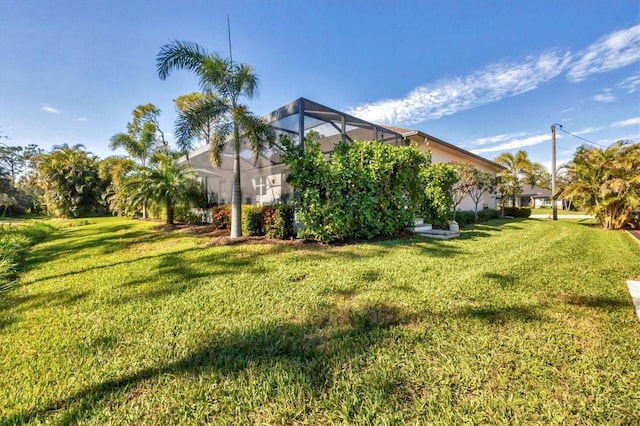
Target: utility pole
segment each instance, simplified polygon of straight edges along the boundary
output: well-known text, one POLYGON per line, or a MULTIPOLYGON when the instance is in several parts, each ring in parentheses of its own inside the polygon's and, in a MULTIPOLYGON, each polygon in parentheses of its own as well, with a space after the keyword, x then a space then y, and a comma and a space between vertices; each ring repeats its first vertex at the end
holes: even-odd
POLYGON ((554 124, 551 126, 552 138, 552 156, 551 165, 552 187, 551 191, 552 213, 552 219, 557 222, 557 204, 555 199, 554 199, 556 191, 556 126, 563 127, 559 124, 554 124))

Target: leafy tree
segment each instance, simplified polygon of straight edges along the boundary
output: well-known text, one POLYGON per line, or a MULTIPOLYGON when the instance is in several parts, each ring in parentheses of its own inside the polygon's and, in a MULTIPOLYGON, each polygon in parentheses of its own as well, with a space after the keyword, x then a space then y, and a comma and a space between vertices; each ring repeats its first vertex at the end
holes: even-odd
POLYGON ((580 146, 576 152, 572 161, 566 166, 568 183, 559 196, 578 202, 590 213, 594 214, 600 225, 606 229, 620 229, 630 222, 632 212, 640 209, 640 144, 619 141, 604 149, 587 146, 580 146))
POLYGON ((20 146, 0 146, 0 166, 9 174, 12 184, 15 185, 17 176, 24 170, 24 156, 23 158, 24 148, 20 146))
POLYGON ((123 182, 124 189, 123 193, 128 194, 128 202, 134 205, 149 202, 155 202, 160 204, 166 209, 166 224, 174 225, 174 218, 176 203, 181 202, 188 202, 192 195, 200 191, 200 185, 191 171, 176 164, 174 157, 159 153, 149 167, 138 167, 134 174, 123 182))
POLYGON ((67 217, 75 217, 85 214, 96 213, 100 205, 100 180, 98 175, 97 160, 94 155, 85 151, 83 145, 70 146, 66 144, 59 146, 54 146, 50 153, 39 155, 37 159, 39 185, 44 189, 44 199, 49 212, 56 216, 67 217))
POLYGON ((151 129, 150 123, 152 124, 154 129, 154 138, 157 146, 156 149, 162 149, 165 153, 169 152, 168 142, 166 141, 164 133, 160 127, 158 118, 161 112, 161 110, 151 103, 143 105, 138 105, 132 112, 132 122, 128 124, 128 134, 141 135, 145 130, 145 126, 147 130, 151 129))
POLYGON ((501 208, 501 216, 504 216, 504 209, 507 200, 511 199, 513 204, 513 199, 521 194, 521 187, 517 177, 507 172, 497 174, 495 181, 496 198, 499 200, 501 208))
POLYGON ((453 185, 451 189, 452 197, 453 221, 455 221, 457 207, 461 204, 464 199, 473 189, 475 185, 475 167, 467 163, 451 163, 455 169, 458 177, 458 179, 453 185))
MULTIPOLYGON (((520 195, 521 191, 520 184, 527 183, 534 185, 537 183, 533 164, 530 160, 527 153, 522 150, 518 150, 515 155, 509 152, 504 152, 498 155, 494 161, 499 164, 505 167, 505 170, 500 173, 502 177, 501 181, 502 185, 501 189, 510 191, 509 193, 503 194, 502 203, 503 208, 506 200, 510 198, 512 206, 516 207, 516 198, 520 195), (512 178, 507 178, 508 174, 512 178)), ((537 162, 538 166, 544 167, 537 162)))
POLYGON ((187 152, 193 148, 192 141, 200 136, 205 123, 215 122, 216 126, 210 142, 211 162, 220 167, 223 152, 227 144, 228 138, 232 134, 233 162, 233 178, 231 239, 242 235, 241 216, 241 204, 242 200, 240 164, 241 136, 248 140, 249 146, 256 159, 266 146, 274 143, 275 137, 273 129, 265 122, 251 113, 240 101, 244 99, 251 99, 257 94, 258 78, 250 65, 236 63, 229 59, 225 59, 214 53, 210 53, 198 44, 187 42, 174 41, 162 47, 157 57, 157 68, 160 79, 166 79, 173 70, 182 69, 193 72, 199 79, 201 92, 206 96, 195 105, 180 113, 176 125, 177 145, 182 152, 187 152))
POLYGON ((493 176, 489 173, 474 167, 472 171, 472 176, 471 178, 473 183, 468 194, 474 203, 474 211, 475 221, 478 222, 478 205, 484 194, 491 192, 494 188, 493 176))

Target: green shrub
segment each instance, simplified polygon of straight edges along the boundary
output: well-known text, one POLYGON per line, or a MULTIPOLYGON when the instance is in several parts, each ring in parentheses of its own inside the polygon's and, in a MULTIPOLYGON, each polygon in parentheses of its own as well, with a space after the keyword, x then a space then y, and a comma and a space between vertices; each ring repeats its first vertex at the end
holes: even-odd
POLYGON ((437 163, 433 164, 428 164, 421 172, 424 188, 424 195, 419 212, 426 222, 435 225, 444 225, 450 217, 450 210, 452 203, 452 193, 451 189, 458 180, 458 173, 453 165, 446 163, 437 163))
POLYGON ((242 205, 242 229, 243 235, 250 236, 259 236, 264 235, 263 212, 263 208, 259 206, 251 205, 242 205))
POLYGON ((505 207, 504 210, 504 215, 506 216, 510 216, 516 218, 528 218, 531 214, 531 209, 529 208, 506 207, 505 207))
POLYGON ((268 238, 285 239, 289 239, 295 237, 294 226, 294 210, 292 206, 285 204, 277 204, 263 208, 265 230, 265 234, 268 238))
POLYGON ((498 219, 499 217, 499 213, 497 210, 489 209, 485 209, 483 210, 479 210, 478 213, 478 221, 481 222, 485 222, 489 220, 498 219))
POLYGON ((188 206, 184 205, 179 205, 175 207, 174 214, 174 218, 175 222, 180 223, 195 225, 202 223, 202 214, 196 212, 188 206))
POLYGON ((457 211, 456 214, 455 219, 458 224, 462 227, 471 225, 475 223, 475 213, 472 211, 457 211))
POLYGON ((325 241, 337 240, 347 238, 372 238, 382 235, 392 235, 398 233, 403 227, 412 222, 418 212, 423 196, 424 187, 421 172, 429 159, 414 147, 396 147, 378 142, 356 141, 352 143, 342 142, 337 144, 328 163, 318 143, 313 140, 307 140, 304 151, 285 138, 280 141, 287 148, 282 158, 290 167, 289 182, 297 189, 297 196, 294 202, 299 212, 298 217, 305 227, 297 234, 302 238, 325 241))
POLYGON ((231 205, 227 204, 227 205, 216 206, 211 208, 211 213, 212 223, 216 229, 229 229, 231 221, 231 205))

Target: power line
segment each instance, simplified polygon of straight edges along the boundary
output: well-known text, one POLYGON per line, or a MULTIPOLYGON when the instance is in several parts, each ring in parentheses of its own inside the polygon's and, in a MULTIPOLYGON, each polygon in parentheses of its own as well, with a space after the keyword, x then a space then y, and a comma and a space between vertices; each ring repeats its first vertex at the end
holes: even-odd
POLYGON ((565 133, 574 137, 582 140, 591 144, 599 146, 603 148, 607 148, 608 147, 587 139, 572 133, 563 129, 562 127, 558 126, 557 129, 565 133))

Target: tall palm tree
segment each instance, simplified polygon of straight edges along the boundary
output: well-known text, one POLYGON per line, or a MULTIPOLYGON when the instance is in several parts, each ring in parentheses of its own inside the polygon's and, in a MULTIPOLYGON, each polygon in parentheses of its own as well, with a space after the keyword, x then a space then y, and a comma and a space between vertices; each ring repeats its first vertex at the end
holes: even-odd
POLYGON ((533 164, 528 157, 527 151, 518 150, 515 155, 509 152, 504 152, 498 155, 494 161, 499 164, 505 167, 504 171, 500 173, 503 177, 503 183, 509 183, 505 188, 510 193, 505 195, 511 196, 512 202, 512 206, 516 206, 515 199, 521 192, 520 184, 523 182, 531 181, 530 177, 534 175, 534 169, 533 164))
POLYGON ((247 64, 239 64, 208 51, 196 43, 175 41, 163 46, 157 56, 157 68, 160 79, 166 79, 173 70, 182 69, 193 72, 199 79, 200 90, 205 94, 203 98, 179 114, 176 124, 177 145, 181 151, 186 153, 193 148, 192 141, 199 136, 203 127, 210 122, 216 122, 215 130, 210 142, 210 151, 212 162, 217 166, 221 165, 222 155, 230 136, 233 146, 233 184, 232 199, 231 238, 242 236, 241 213, 241 204, 242 200, 240 166, 241 135, 247 139, 256 159, 266 146, 273 144, 275 137, 273 129, 263 120, 253 115, 241 101, 243 99, 251 100, 257 93, 259 82, 253 68, 247 64), (218 96, 207 96, 214 94, 218 96))

